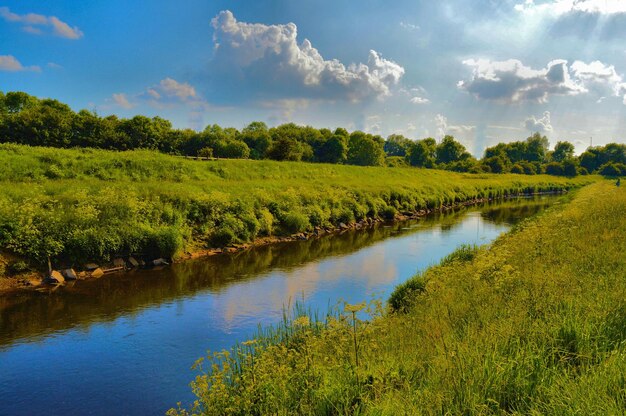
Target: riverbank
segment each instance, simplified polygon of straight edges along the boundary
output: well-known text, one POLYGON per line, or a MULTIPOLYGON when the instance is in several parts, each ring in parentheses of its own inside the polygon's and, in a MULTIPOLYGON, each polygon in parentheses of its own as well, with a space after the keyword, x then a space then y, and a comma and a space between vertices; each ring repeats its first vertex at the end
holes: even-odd
POLYGON ((78 268, 87 263, 103 264, 115 258, 141 257, 148 261, 160 258, 179 258, 203 252, 248 244, 254 241, 272 241, 326 229, 334 229, 377 219, 386 220, 416 212, 440 209, 467 201, 502 197, 521 193, 566 190, 598 180, 594 175, 569 178, 540 175, 478 175, 410 168, 381 168, 283 162, 240 160, 192 161, 148 151, 117 152, 88 149, 55 149, 1 144, 0 153, 0 253, 9 253, 20 260, 6 259, 1 275, 20 282, 27 273, 45 270, 49 256, 54 269, 78 268))
POLYGON ((391 302, 397 311, 374 307, 369 310, 370 320, 353 323, 351 311, 361 307, 349 307, 322 324, 303 315, 230 353, 212 355, 206 368, 218 363, 210 375, 200 375, 192 385, 199 400, 196 412, 207 414, 279 413, 284 414, 428 414, 432 413, 621 414, 626 408, 623 392, 623 374, 626 367, 626 320, 623 303, 626 293, 626 239, 626 192, 607 180, 576 191, 569 203, 558 204, 534 220, 526 221, 487 248, 464 247, 396 290, 391 302))

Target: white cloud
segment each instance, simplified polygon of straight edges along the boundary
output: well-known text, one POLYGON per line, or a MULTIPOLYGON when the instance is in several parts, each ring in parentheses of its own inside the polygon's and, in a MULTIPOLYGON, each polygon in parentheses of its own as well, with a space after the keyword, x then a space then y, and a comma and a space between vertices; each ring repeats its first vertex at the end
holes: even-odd
POLYGON ((133 108, 136 104, 131 103, 125 93, 113 93, 112 98, 115 103, 115 104, 124 109, 129 109, 133 108))
POLYGON ((41 68, 38 66, 30 66, 26 67, 21 64, 14 56, 10 55, 0 55, 0 71, 18 72, 25 71, 29 71, 40 72, 41 68))
MULTIPOLYGON (((594 91, 599 95, 609 95, 623 97, 625 105, 626 103, 626 85, 622 76, 618 74, 613 65, 607 65, 599 61, 594 61, 588 64, 581 61, 575 61, 571 66, 573 76, 582 81, 589 90, 594 91)), ((600 100, 604 100, 603 96, 600 100)))
POLYGON ((52 33, 57 36, 69 39, 78 39, 83 37, 83 32, 77 27, 72 27, 54 16, 48 16, 32 13, 21 15, 11 12, 8 7, 0 7, 0 15, 5 21, 22 24, 22 29, 27 33, 39 35, 44 33, 41 27, 47 27, 51 29, 52 33))
POLYGON ((155 99, 160 99, 162 96, 175 98, 181 101, 185 101, 196 98, 197 94, 195 88, 187 83, 181 83, 169 77, 160 81, 159 86, 148 89, 148 93, 155 99))
POLYGON ((402 21, 400 23, 400 27, 407 30, 412 31, 416 31, 420 29, 420 26, 402 21))
POLYGON ((532 132, 548 133, 553 131, 553 128, 551 124, 550 113, 548 110, 543 113, 543 117, 539 118, 532 116, 526 119, 523 124, 526 129, 532 132))
POLYGON ((301 44, 297 44, 297 28, 295 24, 276 25, 254 24, 237 21, 230 11, 222 11, 213 19, 215 50, 213 70, 220 69, 220 75, 236 86, 246 82, 261 95, 276 95, 302 97, 359 101, 371 97, 382 97, 390 95, 391 88, 397 84, 404 74, 404 68, 395 62, 385 59, 376 51, 370 50, 367 64, 360 63, 346 66, 338 60, 325 60, 308 39, 304 39, 301 44))
POLYGON ((429 99, 417 96, 410 98, 410 102, 414 104, 426 104, 430 103, 430 101, 429 99))
POLYGON ((577 12, 595 14, 604 14, 609 15, 626 13, 626 2, 623 0, 557 0, 536 4, 534 0, 527 0, 523 3, 518 4, 514 7, 517 11, 530 14, 535 13, 549 13, 556 16, 563 15, 568 13, 577 12))
POLYGON ((572 80, 565 60, 552 60, 545 69, 536 70, 526 66, 518 60, 512 59, 505 61, 493 61, 485 59, 470 59, 462 62, 466 65, 472 67, 473 73, 471 79, 467 81, 461 81, 456 85, 461 89, 466 90, 478 98, 506 102, 532 101, 541 102, 547 101, 550 95, 574 95, 587 92, 583 85, 572 80))

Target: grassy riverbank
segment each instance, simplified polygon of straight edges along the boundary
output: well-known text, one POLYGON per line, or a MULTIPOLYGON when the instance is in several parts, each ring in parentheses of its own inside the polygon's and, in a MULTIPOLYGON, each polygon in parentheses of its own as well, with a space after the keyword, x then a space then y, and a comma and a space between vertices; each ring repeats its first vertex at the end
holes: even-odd
MULTIPOLYGON (((175 257, 183 252, 247 242, 263 236, 291 234, 310 231, 315 227, 331 227, 367 218, 392 218, 399 213, 431 209, 478 198, 499 197, 516 193, 567 189, 597 180, 590 176, 571 179, 551 176, 503 175, 475 175, 410 168, 382 168, 284 162, 240 160, 194 161, 147 151, 116 152, 103 150, 35 148, 2 143, 0 152, 0 252, 16 254, 34 266, 42 266, 50 255, 54 264, 80 264, 87 261, 105 261, 112 256, 139 253, 151 257, 175 257)), ((22 271, 27 264, 10 264, 6 262, 0 274, 22 271)))
POLYGON ((199 399, 193 413, 210 414, 558 414, 622 414, 626 409, 624 374, 626 370, 626 255, 626 190, 606 181, 578 190, 569 202, 555 206, 537 218, 527 221, 486 248, 465 247, 395 291, 392 297, 393 312, 374 307, 371 321, 356 321, 356 332, 349 308, 320 323, 303 315, 230 353, 213 354, 204 367, 213 371, 208 375, 200 375, 192 385, 199 399))

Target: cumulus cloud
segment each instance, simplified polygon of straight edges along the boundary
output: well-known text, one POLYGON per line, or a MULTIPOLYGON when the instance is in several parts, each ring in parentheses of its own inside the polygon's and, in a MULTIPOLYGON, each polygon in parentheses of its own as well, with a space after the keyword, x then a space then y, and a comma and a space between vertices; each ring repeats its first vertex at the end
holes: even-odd
POLYGON ((426 104, 430 103, 430 101, 429 99, 417 96, 410 98, 410 102, 414 104, 426 104))
POLYGON ((185 102, 192 101, 198 98, 195 88, 187 83, 182 83, 168 77, 160 81, 158 85, 148 88, 145 94, 152 99, 159 101, 171 100, 185 102))
POLYGON ((125 109, 129 109, 143 103, 159 108, 175 106, 181 104, 189 104, 197 109, 204 107, 206 103, 197 93, 194 87, 187 83, 178 81, 172 78, 168 77, 159 82, 159 84, 148 87, 145 91, 131 95, 124 93, 113 94, 112 99, 115 104, 125 109))
POLYGON ((618 74, 614 66, 605 64, 599 61, 594 61, 588 64, 581 61, 576 61, 570 66, 574 77, 584 83, 585 87, 591 91, 593 91, 602 96, 608 95, 622 97, 626 105, 626 84, 622 76, 618 74))
POLYGON ((115 104, 120 107, 124 109, 129 109, 133 108, 136 104, 131 103, 125 93, 115 93, 111 96, 115 104))
POLYGON ((28 66, 26 67, 21 64, 14 56, 10 55, 0 55, 0 71, 18 72, 23 71, 31 71, 38 72, 42 69, 38 66, 28 66))
POLYGON ((57 36, 69 39, 78 39, 83 37, 83 32, 76 26, 72 27, 54 16, 47 16, 33 13, 29 13, 21 15, 14 13, 7 7, 0 7, 0 17, 9 22, 18 23, 22 25, 22 30, 28 33, 39 35, 44 33, 44 29, 49 29, 51 33, 57 36))
POLYGON ((551 124, 550 113, 548 110, 543 113, 543 117, 539 118, 532 116, 528 118, 524 121, 524 125, 526 129, 532 132, 548 133, 553 131, 553 128, 551 124))
POLYGON ((550 95, 574 95, 586 92, 584 86, 572 79, 565 60, 554 60, 548 63, 547 67, 539 70, 533 69, 514 59, 503 61, 493 61, 485 59, 470 59, 462 62, 473 69, 471 79, 464 81, 459 81, 458 87, 469 92, 478 98, 506 102, 533 101, 545 103, 550 95))
POLYGON ((256 24, 237 21, 231 11, 222 11, 211 21, 214 29, 215 55, 210 69, 216 81, 230 87, 246 85, 263 97, 277 95, 282 98, 304 97, 337 100, 359 101, 373 97, 384 97, 390 95, 392 87, 398 83, 404 74, 404 68, 395 62, 385 59, 376 51, 370 50, 367 63, 345 65, 337 59, 326 60, 307 38, 298 45, 296 25, 292 23, 275 25, 256 24))

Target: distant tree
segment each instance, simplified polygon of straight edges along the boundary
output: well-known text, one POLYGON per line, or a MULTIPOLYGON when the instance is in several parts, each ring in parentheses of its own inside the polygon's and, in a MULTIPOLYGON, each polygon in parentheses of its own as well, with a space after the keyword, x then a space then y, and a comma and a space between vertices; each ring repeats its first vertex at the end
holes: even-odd
POLYGON ((347 163, 355 165, 366 166, 383 166, 385 162, 384 144, 373 136, 367 134, 360 131, 355 131, 349 136, 348 148, 347 163))
POLYGON ((460 143, 455 140, 453 136, 446 135, 436 149, 437 161, 438 164, 442 163, 445 164, 457 161, 470 156, 466 151, 465 147, 460 143))
POLYGON ((407 159, 410 165, 419 167, 432 168, 435 166, 436 160, 436 142, 430 138, 411 143, 411 144, 408 150, 407 159))
POLYGON ((557 162, 551 162, 545 165, 545 173, 551 175, 561 176, 564 175, 563 165, 561 163, 557 162))
POLYGON ((566 159, 561 162, 564 176, 573 177, 577 176, 578 174, 578 164, 577 160, 572 157, 566 159))
POLYGON ((567 159, 573 158, 574 154, 574 149, 575 151, 574 145, 566 141, 559 141, 555 146, 554 151, 552 154, 552 160, 558 162, 562 162, 567 159))
POLYGON ((486 158, 481 161, 482 164, 489 167, 489 172, 496 173, 504 173, 508 172, 508 159, 504 156, 500 155, 498 156, 494 156, 486 158))
POLYGON ((276 160, 301 161, 304 151, 302 144, 295 139, 290 137, 279 137, 278 139, 273 141, 272 147, 268 150, 268 157, 271 159, 276 160))
POLYGON ((409 148, 413 142, 402 135, 394 134, 389 136, 385 142, 384 147, 385 153, 389 156, 406 156, 407 152, 409 148))
POLYGON ((252 122, 241 131, 241 138, 250 149, 250 157, 253 159, 261 159, 266 157, 268 151, 272 144, 272 139, 268 131, 266 124, 262 122, 252 122))
POLYGON ((318 150, 316 154, 317 160, 324 163, 344 163, 347 159, 347 153, 348 149, 346 137, 339 135, 332 135, 318 150))
POLYGON ((245 142, 237 140, 229 139, 224 139, 226 140, 221 140, 216 143, 213 152, 214 156, 222 158, 240 159, 244 159, 248 158, 250 154, 250 150, 245 142))
POLYGON ((535 133, 527 139, 526 142, 526 153, 524 159, 530 161, 544 162, 546 157, 547 152, 549 147, 549 142, 546 136, 543 136, 539 133, 535 133))

